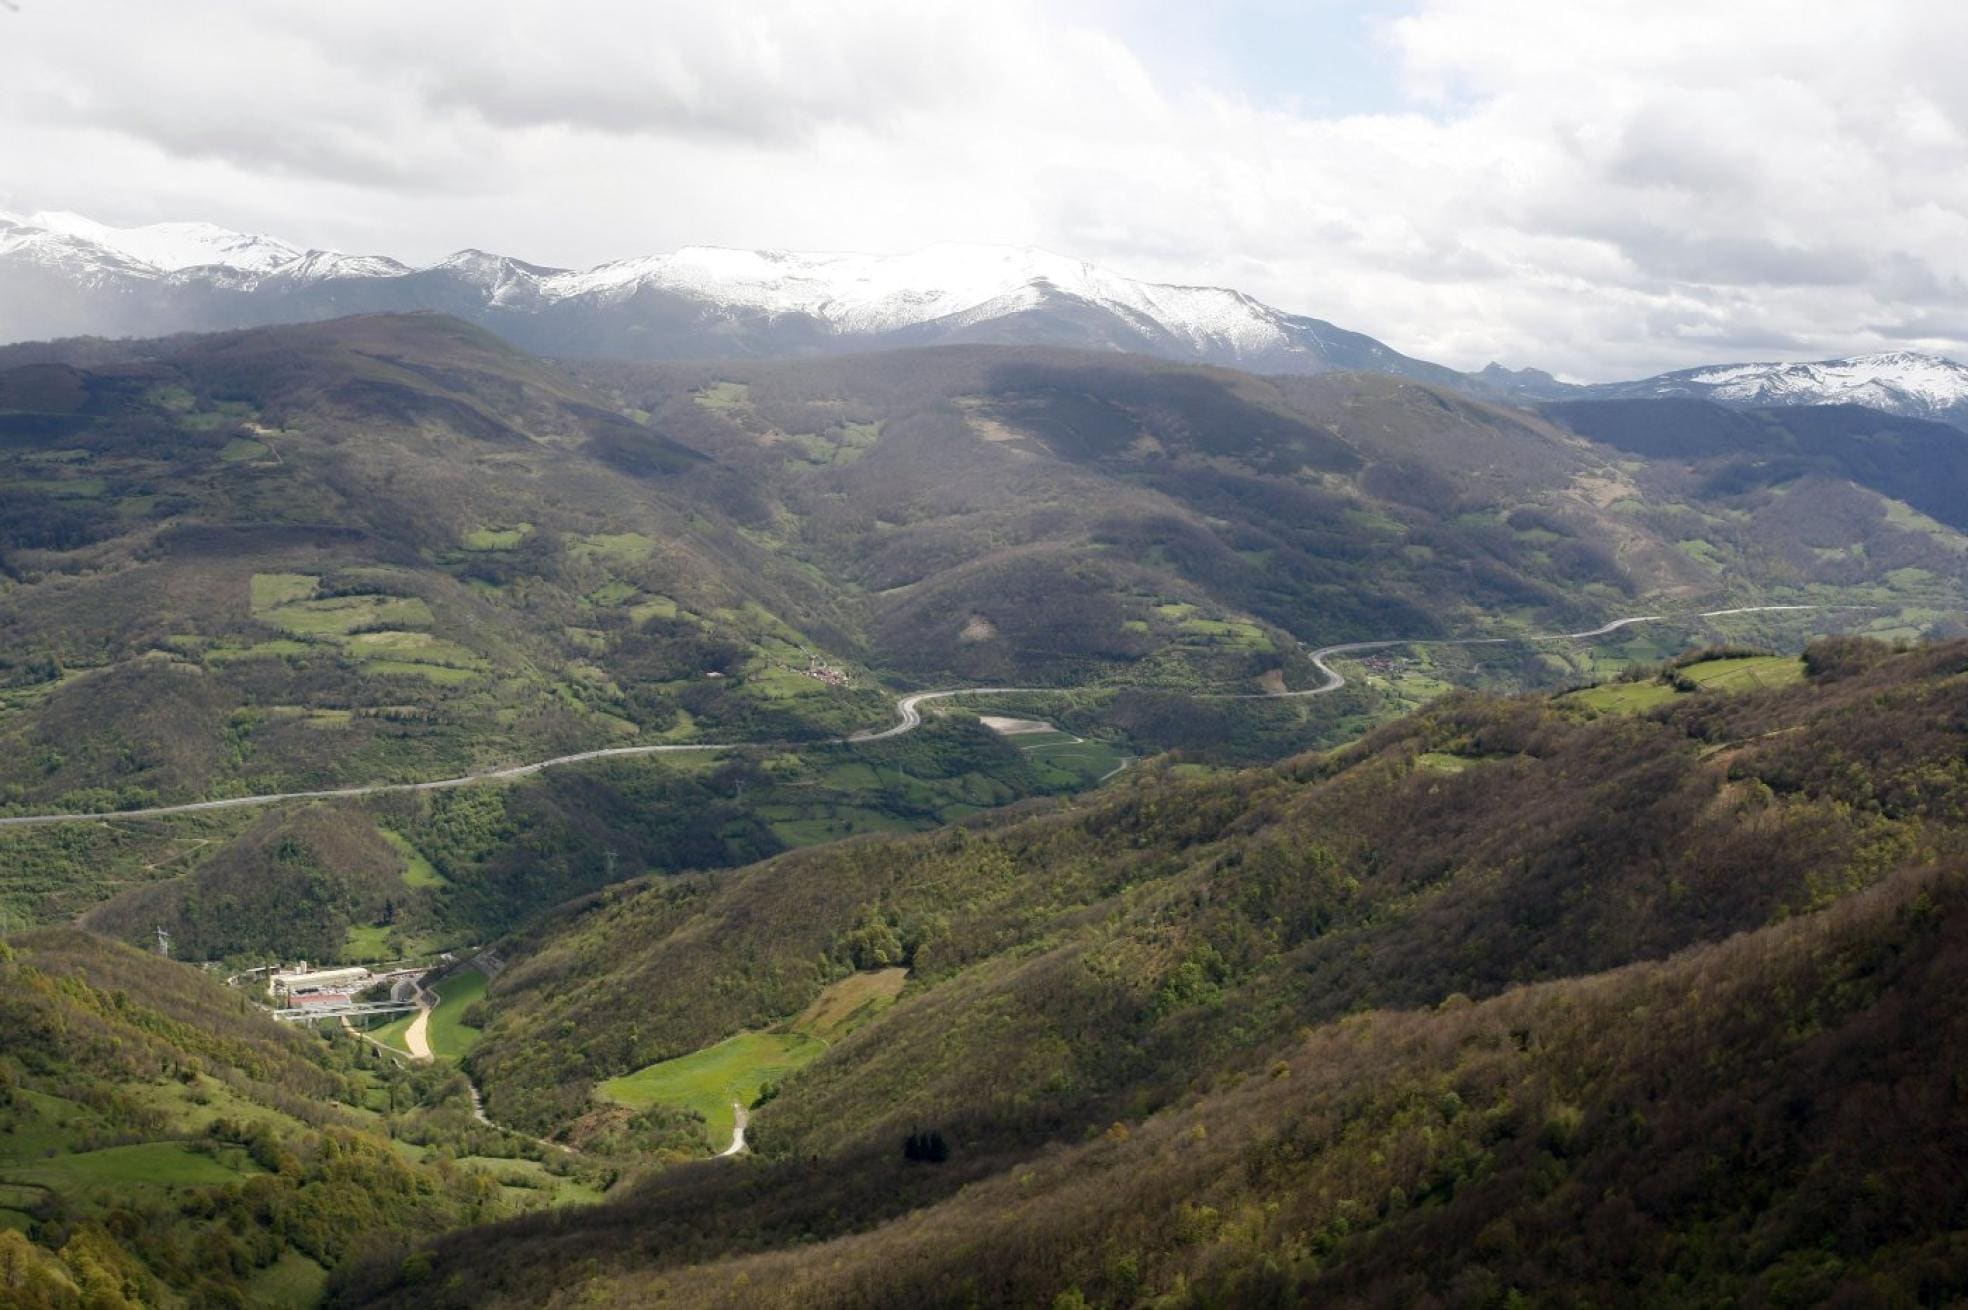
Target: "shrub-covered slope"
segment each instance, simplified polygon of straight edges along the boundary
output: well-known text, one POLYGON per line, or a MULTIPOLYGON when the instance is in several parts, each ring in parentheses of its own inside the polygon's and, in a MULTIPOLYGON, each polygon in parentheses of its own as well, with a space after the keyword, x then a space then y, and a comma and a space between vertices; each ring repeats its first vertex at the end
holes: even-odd
POLYGON ((524 1209, 491 1173, 427 1159, 425 1146, 390 1140, 399 1133, 445 1154, 513 1154, 518 1141, 471 1122, 466 1091, 454 1077, 402 1070, 362 1043, 279 1025, 202 972, 72 929, 41 929, 0 941, 0 1305, 28 1307, 306 1306, 319 1296, 329 1271, 361 1252, 524 1209))
MULTIPOLYGON (((1838 641, 1812 648, 1809 681, 1785 690, 1693 693, 1645 715, 1599 715, 1570 701, 1454 699, 1335 755, 1203 782, 1143 778, 1127 796, 925 837, 792 855, 733 878, 608 896, 525 944, 493 992, 494 1021, 474 1062, 500 1110, 547 1124, 581 1108, 588 1080, 790 1016, 836 972, 899 957, 915 969, 901 1000, 784 1082, 752 1119, 759 1163, 706 1162, 553 1228, 524 1223, 440 1242, 433 1255, 462 1306, 590 1296, 602 1303, 912 1304, 1027 1303, 1281 1304, 1334 1299, 1370 1304, 1575 1303, 1925 1303, 1962 1294, 1968 1194, 1960 1184, 1957 1020, 1968 860, 1968 645, 1912 650, 1838 641), (933 1127, 950 1154, 941 1164, 906 1161, 904 1139, 933 1127)), ((382 1276, 361 1275, 349 1297, 392 1301, 382 1276)))
POLYGON ((1258 1041, 1363 1005, 1416 1004, 1614 967, 1823 906, 1896 867, 1962 858, 1968 844, 1961 763, 1967 649, 1957 643, 1889 657, 1873 644, 1831 642, 1812 648, 1818 676, 1788 691, 1694 693, 1646 716, 1600 715, 1569 700, 1451 698, 1338 754, 1198 781, 1151 773, 1119 792, 1026 818, 1003 816, 923 838, 849 843, 786 856, 734 876, 676 881, 610 894, 535 932, 495 990, 496 1018, 476 1059, 494 1107, 543 1129, 584 1106, 589 1084, 797 1012, 835 971, 907 959, 921 990, 808 1071, 759 1117, 760 1140, 805 1152, 915 1120, 962 1118, 973 1133, 1019 1139, 1095 1122, 1174 1094, 1189 1076, 1258 1041), (1869 668, 1849 651, 1882 652, 1869 668))

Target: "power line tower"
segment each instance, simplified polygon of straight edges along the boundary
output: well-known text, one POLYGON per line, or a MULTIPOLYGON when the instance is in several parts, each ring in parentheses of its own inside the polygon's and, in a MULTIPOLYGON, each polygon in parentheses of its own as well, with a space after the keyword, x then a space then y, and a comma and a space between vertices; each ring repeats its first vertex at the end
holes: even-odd
POLYGON ((160 925, 155 928, 157 942, 156 951, 160 956, 171 958, 171 934, 160 925))

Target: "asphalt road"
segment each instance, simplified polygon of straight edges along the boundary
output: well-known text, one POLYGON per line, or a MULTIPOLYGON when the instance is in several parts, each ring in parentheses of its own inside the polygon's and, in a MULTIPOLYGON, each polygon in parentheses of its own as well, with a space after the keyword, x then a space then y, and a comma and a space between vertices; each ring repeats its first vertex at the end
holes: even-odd
MULTIPOLYGON (((264 794, 106 812, 0 816, 0 827, 23 827, 64 823, 143 819, 267 805, 296 800, 356 798, 386 794, 433 791, 527 777, 547 770, 598 760, 782 745, 779 741, 650 745, 599 749, 445 779, 264 794)), ((1715 610, 1692 615, 1645 615, 1620 618, 1588 631, 1525 637, 1394 639, 1344 643, 1313 650, 1308 656, 1327 680, 1320 686, 1296 691, 1218 694, 1218 698, 1239 699, 1303 698, 1331 693, 1346 685, 1344 676, 1325 662, 1328 657, 1397 646, 1439 645, 1458 646, 1595 639, 1634 624, 1719 617, 1750 613, 1811 610, 1831 607, 1803 605, 1771 605, 1715 610)), ((913 693, 901 697, 896 704, 897 723, 882 730, 870 730, 815 744, 858 744, 885 740, 912 732, 923 723, 919 705, 956 696, 1056 692, 1065 688, 976 687, 913 693)))

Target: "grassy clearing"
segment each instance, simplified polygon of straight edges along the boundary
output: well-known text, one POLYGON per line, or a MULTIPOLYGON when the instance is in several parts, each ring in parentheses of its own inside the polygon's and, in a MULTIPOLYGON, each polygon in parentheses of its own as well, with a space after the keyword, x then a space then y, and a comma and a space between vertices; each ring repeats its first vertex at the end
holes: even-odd
POLYGON ((539 1162, 527 1159, 486 1156, 460 1156, 456 1163, 480 1170, 498 1180, 506 1199, 529 1208, 576 1204, 591 1204, 602 1200, 602 1191, 576 1180, 556 1175, 539 1162))
POLYGON ((480 1030, 462 1023, 461 1017, 465 1009, 484 995, 489 979, 475 969, 466 969, 452 975, 433 987, 441 1002, 432 1012, 429 1025, 429 1040, 433 1054, 440 1059, 457 1059, 467 1054, 479 1039, 480 1030))
POLYGON ((401 1053, 408 1055, 409 1051, 405 1034, 416 1018, 416 1014, 408 1014, 376 1027, 364 1030, 366 1036, 401 1053))
POLYGON ((476 552, 501 551, 515 549, 533 532, 535 526, 529 522, 521 522, 510 528, 479 528, 465 534, 461 543, 464 549, 476 552))
POLYGON ((256 614, 286 604, 313 598, 320 580, 312 575, 293 573, 255 573, 251 580, 251 607, 256 614))
POLYGON ((383 961, 391 958, 392 953, 388 944, 391 927, 384 925, 351 925, 348 929, 342 952, 344 960, 350 963, 365 964, 383 961))
MULTIPOLYGON (((1676 675, 1696 685, 1701 692, 1733 693, 1786 687, 1800 683, 1804 677, 1803 663, 1798 657, 1775 655, 1707 660, 1675 670, 1676 675)), ((1604 712, 1638 714, 1672 702, 1687 693, 1657 679, 1643 682, 1610 683, 1566 695, 1565 702, 1604 712)))
POLYGON ((235 463, 255 461, 266 457, 271 454, 271 448, 257 440, 241 437, 232 437, 219 452, 218 457, 222 462, 235 463))
POLYGON ((436 888, 446 886, 448 882, 430 861, 405 836, 385 828, 378 828, 383 839, 401 854, 407 863, 402 877, 403 883, 412 888, 436 888))
POLYGON ((245 647, 231 646, 214 646, 203 652, 203 658, 209 662, 222 663, 241 660, 284 658, 309 654, 317 648, 308 643, 290 639, 275 639, 245 647))
POLYGON ((2 484, 7 490, 41 495, 61 499, 100 499, 107 493, 108 483, 100 478, 74 477, 54 479, 11 479, 2 484))
POLYGON ((1426 752, 1416 757, 1415 764, 1418 769, 1449 774, 1457 774, 1466 770, 1472 762, 1469 758, 1441 752, 1426 752))
POLYGON ((58 1191, 137 1186, 169 1187, 221 1185, 236 1181, 244 1172, 210 1156, 192 1151, 183 1143, 167 1141, 114 1147, 7 1167, 7 1181, 39 1184, 58 1191))
POLYGON ((275 606, 255 614, 259 618, 298 636, 347 636, 361 629, 428 628, 434 620, 429 607, 421 598, 371 595, 359 595, 295 601, 275 606))
POLYGON ((775 835, 789 846, 796 847, 815 845, 869 833, 898 833, 915 831, 916 825, 881 811, 862 807, 839 805, 820 805, 803 816, 772 818, 762 806, 760 812, 775 835))
POLYGON ((584 536, 568 552, 576 557, 620 564, 633 564, 645 561, 653 554, 656 543, 652 537, 638 532, 630 531, 618 533, 603 533, 584 536))
POLYGON ((714 412, 727 412, 749 406, 750 389, 748 384, 729 381, 720 381, 694 394, 694 399, 701 407, 714 412))
POLYGON ((1678 694, 1673 688, 1653 681, 1625 683, 1610 683, 1573 693, 1564 699, 1580 706, 1608 713, 1638 714, 1673 701, 1678 694))
POLYGON ((1184 618, 1177 625, 1177 631, 1181 636, 1210 644, 1250 650, 1270 650, 1271 644, 1260 628, 1253 624, 1237 621, 1212 620, 1197 618, 1184 618))
POLYGON ((742 1033, 695 1053, 646 1067, 634 1073, 602 1083, 598 1089, 604 1097, 641 1110, 659 1104, 691 1109, 704 1118, 709 1141, 720 1147, 731 1138, 734 1128, 733 1102, 751 1105, 765 1083, 785 1077, 825 1051, 825 1042, 801 1033, 753 1033, 742 1033))
POLYGON ((480 676, 476 670, 437 664, 422 663, 393 659, 370 659, 362 661, 361 670, 366 673, 381 676, 404 676, 417 677, 443 685, 456 685, 471 682, 480 676))
POLYGON ((1747 691, 1786 687, 1803 682, 1804 668, 1801 658, 1774 655, 1748 658, 1712 660, 1684 667, 1680 673, 1706 690, 1725 691, 1747 691))
POLYGON ((347 650, 354 657, 366 660, 381 660, 469 669, 480 667, 483 663, 472 651, 458 644, 437 638, 426 632, 377 631, 354 634, 347 642, 347 650))
POLYGON ((830 985, 789 1025, 794 1032, 831 1042, 895 1001, 905 984, 908 970, 902 966, 857 973, 830 985))
POLYGON ((325 1293, 328 1271, 313 1260, 297 1251, 288 1249, 274 1262, 255 1274, 248 1285, 247 1294, 252 1304, 270 1307, 310 1306, 319 1303, 325 1293))
POLYGON ((782 1030, 741 1033, 709 1047, 600 1084, 597 1090, 602 1097, 642 1110, 658 1104, 692 1110, 704 1118, 709 1141, 719 1149, 730 1140, 735 1124, 732 1103, 752 1106, 766 1083, 776 1082, 812 1061, 836 1040, 892 1005, 904 987, 909 970, 894 966, 858 973, 830 984, 782 1030))
POLYGON ((628 612, 633 621, 639 624, 644 623, 653 618, 673 619, 679 616, 680 608, 673 599, 663 596, 650 596, 629 607, 628 612))
POLYGON ((589 592, 586 598, 589 603, 598 607, 611 608, 622 605, 637 595, 637 589, 631 584, 618 580, 613 580, 589 592))
POLYGON ((1088 786, 1112 773, 1127 757, 1122 751, 1104 742, 1079 739, 1070 734, 1054 730, 1042 733, 1019 733, 1010 739, 1020 747, 1045 787, 1067 789, 1088 786))

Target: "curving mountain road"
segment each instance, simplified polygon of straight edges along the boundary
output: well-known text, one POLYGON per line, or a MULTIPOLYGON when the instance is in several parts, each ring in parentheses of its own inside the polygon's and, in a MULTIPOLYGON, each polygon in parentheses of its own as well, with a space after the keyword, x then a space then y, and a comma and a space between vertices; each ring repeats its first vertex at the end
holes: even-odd
POLYGON ((1784 611, 1806 611, 1848 607, 1808 605, 1770 605, 1730 608, 1685 615, 1645 615, 1620 618, 1594 629, 1573 633, 1535 635, 1522 637, 1391 639, 1337 644, 1310 651, 1308 657, 1328 681, 1314 688, 1282 692, 1224 694, 1218 698, 1243 699, 1301 698, 1330 693, 1346 685, 1344 676, 1325 662, 1325 657, 1397 646, 1460 646, 1586 640, 1604 636, 1631 625, 1669 621, 1684 621, 1753 613, 1784 611))
MULTIPOLYGON (((918 707, 927 702, 961 696, 1058 692, 1069 688, 972 687, 912 693, 897 699, 895 725, 811 743, 761 742, 695 743, 603 748, 444 779, 263 794, 106 812, 0 816, 0 828, 153 818, 238 808, 259 807, 292 800, 345 799, 396 793, 426 792, 521 778, 556 768, 599 760, 770 746, 863 744, 897 737, 915 730, 924 721, 918 707)), ((1332 693, 1346 685, 1345 677, 1325 662, 1327 657, 1397 646, 1439 645, 1456 646, 1595 639, 1634 624, 1721 617, 1739 614, 1855 607, 1800 605, 1771 605, 1731 608, 1686 615, 1648 615, 1625 617, 1584 632, 1520 637, 1464 638, 1400 638, 1335 644, 1309 652, 1309 658, 1327 679, 1321 686, 1297 691, 1207 694, 1216 699, 1269 699, 1302 698, 1332 693)))

